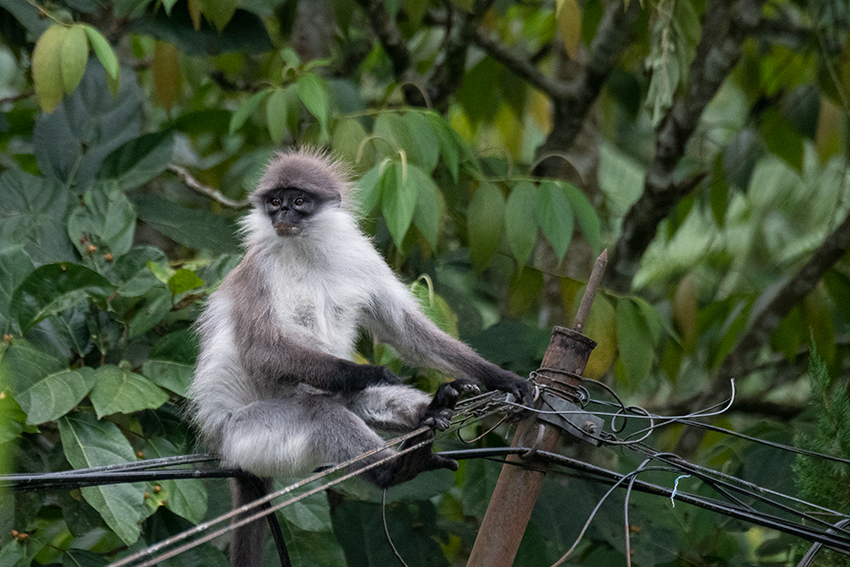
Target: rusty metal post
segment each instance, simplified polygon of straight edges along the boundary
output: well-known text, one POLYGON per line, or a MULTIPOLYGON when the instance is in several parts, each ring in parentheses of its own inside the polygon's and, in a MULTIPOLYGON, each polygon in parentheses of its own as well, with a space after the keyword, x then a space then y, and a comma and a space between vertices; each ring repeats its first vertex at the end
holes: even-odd
MULTIPOLYGON (((466 567, 508 567, 512 565, 539 493, 545 473, 506 463, 502 469, 466 567)), ((539 379, 543 382, 557 374, 559 379, 564 380, 564 373, 583 374, 590 354, 596 343, 580 333, 583 328, 607 261, 607 251, 603 251, 594 267, 571 330, 563 327, 555 327, 538 373, 539 379)), ((542 451, 554 451, 561 434, 560 429, 531 417, 519 424, 511 445, 517 447, 531 447, 535 445, 542 451)), ((506 459, 513 463, 522 463, 522 457, 511 455, 506 459)))

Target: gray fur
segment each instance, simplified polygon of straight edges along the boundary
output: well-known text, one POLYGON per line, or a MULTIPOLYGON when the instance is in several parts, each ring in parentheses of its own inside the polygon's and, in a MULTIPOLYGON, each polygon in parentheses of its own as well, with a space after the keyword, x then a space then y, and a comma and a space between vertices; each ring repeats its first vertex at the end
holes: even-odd
MULTIPOLYGON (((426 365, 485 386, 509 390, 521 397, 528 396, 528 386, 514 375, 480 358, 472 349, 438 329, 420 311, 414 297, 397 278, 360 229, 353 214, 352 191, 345 169, 321 153, 302 151, 277 155, 251 197, 254 207, 243 223, 247 252, 241 263, 228 275, 211 298, 198 323, 201 347, 192 387, 191 415, 204 441, 221 455, 223 465, 237 467, 261 477, 303 475, 321 465, 343 461, 385 444, 373 428, 393 432, 410 431, 422 423, 430 398, 419 390, 398 384, 397 378, 383 368, 355 364, 351 359, 358 330, 363 327, 377 338, 394 346, 406 360, 417 365, 426 365), (277 236, 263 208, 264 191, 290 187, 308 190, 325 198, 336 197, 307 218, 297 236, 277 236)), ((392 481, 392 470, 377 469, 366 479, 384 486, 392 481)), ((429 457, 429 449, 421 469, 447 465, 429 457)))

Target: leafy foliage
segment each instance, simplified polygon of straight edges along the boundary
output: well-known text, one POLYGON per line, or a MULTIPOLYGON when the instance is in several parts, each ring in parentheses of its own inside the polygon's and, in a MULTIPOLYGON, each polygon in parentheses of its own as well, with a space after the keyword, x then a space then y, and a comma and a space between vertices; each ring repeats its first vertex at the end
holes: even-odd
MULTIPOLYGON (((847 110, 850 88, 850 13, 840 0, 734 2, 551 0, 542 3, 471 1, 144 0, 27 2, 0 0, 0 203, 0 470, 34 474, 200 451, 182 415, 197 349, 191 327, 206 297, 239 260, 239 206, 275 148, 300 144, 327 147, 352 166, 364 227, 437 323, 494 362, 524 375, 539 365, 552 324, 569 325, 593 259, 604 248, 638 251, 631 260, 614 257, 608 271, 618 275, 599 293, 584 331, 599 343, 585 374, 613 384, 628 402, 649 405, 658 412, 690 406, 698 394, 724 392, 731 371, 745 398, 724 426, 785 441, 814 421, 814 434, 799 441, 845 454, 850 278, 844 243, 799 300, 761 318, 762 310, 848 217, 847 110), (801 416, 799 358, 812 336, 824 363, 812 369, 812 397, 826 409, 801 416), (761 412, 778 407, 793 424, 763 423, 761 412), (651 235, 635 229, 634 218, 651 221, 651 235), (762 319, 770 323, 753 338, 753 329, 762 319), (728 370, 736 355, 748 364, 728 370)), ((67 494, 5 493, 0 500, 0 565, 60 564, 99 565, 221 513, 229 506, 223 481, 182 480, 87 488, 67 494)), ((498 463, 467 462, 456 476, 434 472, 390 492, 388 511, 394 541, 409 564, 462 564, 471 547, 498 472, 498 463)), ((375 564, 395 561, 383 537, 375 492, 353 483, 283 510, 286 537, 296 564, 375 564)), ((652 515, 635 510, 635 561, 641 565, 770 563, 794 545, 699 512, 676 509, 652 515)), ((548 564, 561 557, 598 495, 598 486, 547 481, 516 564, 548 564)), ((787 459, 709 436, 692 444, 706 464, 776 488, 792 478, 787 459)), ((622 537, 609 529, 620 517, 606 510, 578 552, 585 566, 624 562, 622 537)), ((846 485, 846 468, 801 458, 796 465, 803 495, 816 500, 846 485)), ((403 365, 391 348, 362 341, 358 359, 389 365, 418 385, 432 389, 443 376, 403 365)), ((223 549, 208 543, 179 558, 183 564, 225 565, 223 549)), ((662 450, 685 449, 678 428, 657 434, 662 450)), ((626 455, 610 455, 611 466, 635 467, 626 455)), ((504 425, 481 442, 504 444, 504 425)), ((658 510, 658 501, 637 499, 635 509, 658 510)))

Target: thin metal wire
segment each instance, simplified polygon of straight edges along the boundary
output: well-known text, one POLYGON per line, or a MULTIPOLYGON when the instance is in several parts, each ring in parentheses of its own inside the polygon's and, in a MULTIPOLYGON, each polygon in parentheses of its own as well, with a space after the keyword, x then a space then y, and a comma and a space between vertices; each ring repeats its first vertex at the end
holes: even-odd
POLYGON ((394 554, 404 567, 409 567, 407 563, 406 563, 397 549, 391 537, 389 532, 386 514, 386 489, 382 489, 382 503, 381 501, 382 518, 383 527, 386 538, 390 545, 394 554))

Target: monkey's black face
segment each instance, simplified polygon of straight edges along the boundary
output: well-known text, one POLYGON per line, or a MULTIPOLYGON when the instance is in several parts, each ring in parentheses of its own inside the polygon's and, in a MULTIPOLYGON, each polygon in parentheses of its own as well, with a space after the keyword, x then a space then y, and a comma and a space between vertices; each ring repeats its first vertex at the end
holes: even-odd
POLYGON ((338 194, 335 198, 331 196, 321 196, 313 192, 296 188, 280 188, 268 191, 264 197, 265 210, 268 215, 277 234, 282 237, 298 235, 302 232, 308 220, 323 207, 332 204, 338 204, 340 199, 338 194))

